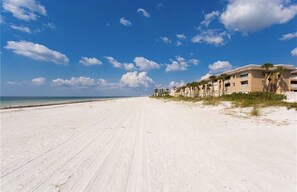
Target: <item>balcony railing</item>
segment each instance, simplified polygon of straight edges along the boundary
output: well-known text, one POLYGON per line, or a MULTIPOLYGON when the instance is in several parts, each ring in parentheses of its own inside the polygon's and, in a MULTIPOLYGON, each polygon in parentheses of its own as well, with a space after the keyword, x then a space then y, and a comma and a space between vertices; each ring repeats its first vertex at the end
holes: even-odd
POLYGON ((297 84, 291 84, 291 88, 297 88, 297 84))
POLYGON ((295 76, 291 76, 290 79, 292 79, 297 80, 297 75, 293 75, 295 76))

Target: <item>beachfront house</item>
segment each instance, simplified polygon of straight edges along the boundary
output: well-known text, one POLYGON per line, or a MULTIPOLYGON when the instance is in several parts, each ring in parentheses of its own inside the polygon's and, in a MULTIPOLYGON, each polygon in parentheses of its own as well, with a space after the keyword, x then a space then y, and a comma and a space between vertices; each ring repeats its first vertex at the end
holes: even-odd
POLYGON ((266 67, 268 68, 263 67, 260 65, 251 64, 245 66, 230 70, 223 73, 212 76, 202 80, 197 81, 197 86, 191 86, 191 84, 186 84, 190 86, 185 86, 181 89, 177 88, 177 90, 181 90, 175 95, 181 95, 187 97, 197 97, 214 96, 218 96, 224 94, 228 94, 240 92, 246 93, 251 92, 262 91, 266 91, 280 93, 284 93, 290 91, 297 91, 297 71, 295 66, 291 65, 286 65, 282 64, 271 66, 266 67))

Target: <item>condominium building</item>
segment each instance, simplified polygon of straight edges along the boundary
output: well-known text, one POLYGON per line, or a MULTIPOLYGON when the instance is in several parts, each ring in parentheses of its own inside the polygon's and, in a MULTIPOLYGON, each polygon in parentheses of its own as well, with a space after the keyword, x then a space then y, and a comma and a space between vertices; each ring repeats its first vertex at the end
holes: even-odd
POLYGON ((297 70, 295 70, 291 72, 290 81, 290 91, 292 91, 297 92, 297 70))
POLYGON ((259 65, 251 64, 228 71, 227 71, 222 74, 217 74, 216 77, 222 77, 220 78, 208 78, 198 81, 198 90, 188 95, 195 96, 206 96, 211 95, 216 96, 224 94, 229 94, 237 92, 242 92, 244 93, 260 91, 269 91, 278 93, 282 93, 290 91, 297 91, 297 71, 295 66, 291 65, 275 65, 267 70, 259 65), (279 69, 283 69, 280 73, 279 69))

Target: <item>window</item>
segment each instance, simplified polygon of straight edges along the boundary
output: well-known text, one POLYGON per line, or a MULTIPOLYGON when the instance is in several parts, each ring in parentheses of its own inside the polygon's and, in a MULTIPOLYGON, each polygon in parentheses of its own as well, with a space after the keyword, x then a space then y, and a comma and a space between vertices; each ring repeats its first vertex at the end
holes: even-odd
POLYGON ((241 85, 248 85, 248 81, 243 81, 242 80, 241 85))
POLYGON ((246 71, 245 73, 241 73, 240 76, 240 78, 247 78, 248 77, 248 73, 246 71))
POLYGON ((233 86, 235 86, 235 83, 232 83, 233 86))

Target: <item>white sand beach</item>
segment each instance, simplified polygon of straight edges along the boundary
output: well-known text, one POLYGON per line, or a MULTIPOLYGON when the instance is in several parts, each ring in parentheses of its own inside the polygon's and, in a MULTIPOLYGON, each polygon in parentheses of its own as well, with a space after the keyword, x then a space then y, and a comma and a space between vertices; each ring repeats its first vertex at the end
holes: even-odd
POLYGON ((248 109, 232 108, 223 105, 217 106, 204 106, 200 104, 171 102, 148 98, 127 98, 104 101, 18 109, 1 110, 1 192, 92 192, 184 192, 220 192, 224 191, 245 192, 261 192, 265 191, 274 192, 295 192, 297 180, 296 147, 297 112, 293 109, 289 110, 285 108, 268 108, 261 110, 261 117, 252 117, 246 114, 248 109))

